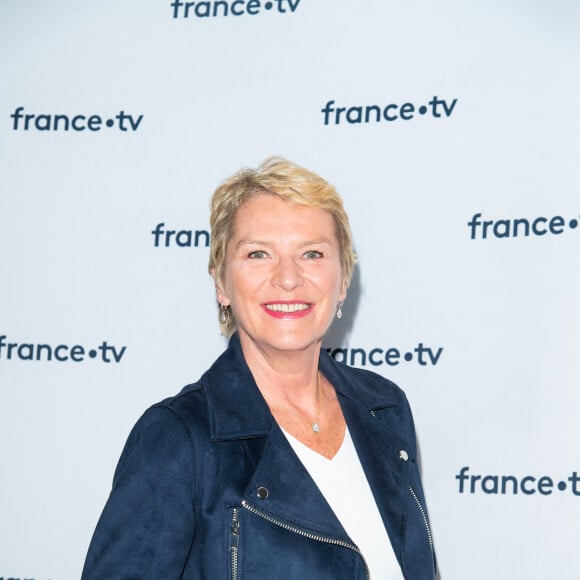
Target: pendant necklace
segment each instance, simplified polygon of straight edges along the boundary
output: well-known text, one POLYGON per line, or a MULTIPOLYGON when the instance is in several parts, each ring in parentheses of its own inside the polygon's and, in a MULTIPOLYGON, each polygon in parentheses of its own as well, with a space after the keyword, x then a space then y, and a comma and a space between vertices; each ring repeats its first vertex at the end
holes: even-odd
POLYGON ((318 412, 315 419, 309 423, 314 434, 318 434, 320 431, 319 420, 321 412, 321 399, 320 376, 320 371, 318 371, 317 378, 317 390, 318 408, 318 412))

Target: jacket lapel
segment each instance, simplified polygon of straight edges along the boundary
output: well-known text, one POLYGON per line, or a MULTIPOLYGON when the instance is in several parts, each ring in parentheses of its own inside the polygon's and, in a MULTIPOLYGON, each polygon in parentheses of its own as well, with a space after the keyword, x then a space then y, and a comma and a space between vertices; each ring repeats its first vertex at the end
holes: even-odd
POLYGON ((397 387, 387 388, 385 379, 369 373, 356 373, 351 369, 338 364, 323 351, 319 367, 335 387, 354 445, 371 489, 392 545, 400 562, 402 554, 401 538, 403 538, 406 518, 406 501, 410 479, 410 464, 415 461, 414 433, 409 431, 408 418, 403 402, 404 396, 397 387))
POLYGON ((357 452, 392 545, 398 557, 401 557, 401 540, 404 528, 406 499, 410 477, 408 461, 402 460, 401 456, 408 457, 410 453, 405 443, 386 428, 379 415, 384 414, 384 410, 376 411, 372 414, 361 415, 354 409, 350 400, 342 398, 343 411, 357 452))
POLYGON ((297 456, 277 424, 273 423, 272 429, 258 463, 257 468, 244 493, 244 500, 252 507, 280 523, 319 535, 351 542, 344 529, 307 471, 297 456))

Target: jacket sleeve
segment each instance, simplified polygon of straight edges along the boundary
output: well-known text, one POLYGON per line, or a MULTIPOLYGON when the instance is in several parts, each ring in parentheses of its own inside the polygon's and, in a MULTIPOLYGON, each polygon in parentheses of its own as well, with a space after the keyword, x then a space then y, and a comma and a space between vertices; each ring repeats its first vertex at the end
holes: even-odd
POLYGON ((99 580, 164 578, 169 580, 180 578, 187 561, 194 534, 194 513, 193 490, 194 484, 192 440, 180 417, 170 407, 156 406, 146 412, 131 432, 116 469, 112 490, 91 541, 81 580, 99 580))

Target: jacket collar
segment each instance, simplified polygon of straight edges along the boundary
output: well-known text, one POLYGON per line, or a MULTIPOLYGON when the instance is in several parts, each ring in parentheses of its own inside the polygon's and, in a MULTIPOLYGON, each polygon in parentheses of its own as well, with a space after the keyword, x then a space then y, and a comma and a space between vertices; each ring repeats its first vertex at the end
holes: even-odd
MULTIPOLYGON (((211 437, 215 440, 226 440, 265 436, 271 432, 273 419, 269 409, 256 384, 243 355, 238 334, 236 332, 230 340, 228 348, 215 362, 200 381, 204 387, 207 395, 211 437)), ((319 362, 320 371, 334 386, 338 394, 346 398, 361 411, 370 411, 397 406, 399 402, 396 392, 379 387, 379 383, 385 380, 371 373, 356 371, 334 360, 326 351, 322 349, 319 362)))

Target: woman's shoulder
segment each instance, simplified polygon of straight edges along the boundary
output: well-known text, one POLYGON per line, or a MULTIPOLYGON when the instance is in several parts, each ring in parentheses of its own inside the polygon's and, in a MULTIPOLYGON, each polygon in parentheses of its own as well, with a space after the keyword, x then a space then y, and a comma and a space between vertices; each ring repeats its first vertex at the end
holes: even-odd
POLYGON ((203 383, 199 380, 184 386, 175 394, 159 401, 150 406, 144 413, 142 417, 160 417, 161 421, 163 417, 167 417, 166 421, 171 421, 171 417, 175 420, 183 423, 188 426, 199 421, 206 422, 207 418, 206 403, 205 404, 206 395, 203 383))

